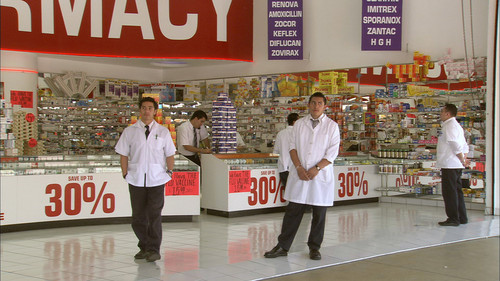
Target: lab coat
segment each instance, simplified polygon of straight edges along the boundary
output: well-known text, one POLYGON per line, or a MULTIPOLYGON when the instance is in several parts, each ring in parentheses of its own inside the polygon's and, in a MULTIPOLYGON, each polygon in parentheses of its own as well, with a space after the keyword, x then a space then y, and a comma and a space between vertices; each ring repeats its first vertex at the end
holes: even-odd
POLYGON ((288 126, 287 128, 282 130, 277 134, 274 148, 272 153, 279 154, 278 165, 278 172, 282 172, 289 171, 290 167, 293 167, 293 164, 290 158, 289 149, 290 143, 290 139, 293 130, 293 126, 288 126))
POLYGON ((176 151, 170 132, 164 127, 154 121, 150 125, 150 133, 146 141, 144 123, 140 120, 133 125, 125 129, 115 147, 115 151, 119 154, 129 158, 126 180, 131 185, 142 187, 152 187, 164 184, 172 179, 167 172, 166 158, 174 155, 176 151))
MULTIPOLYGON (((179 153, 186 156, 192 156, 196 154, 196 153, 189 151, 184 148, 184 145, 194 146, 194 128, 190 121, 186 121, 180 125, 177 129, 177 145, 179 153)), ((204 140, 209 136, 207 130, 203 124, 199 129, 196 130, 197 134, 197 143, 196 147, 200 147, 199 146, 200 141, 204 140)))
POLYGON ((437 152, 436 168, 459 169, 463 169, 464 167, 456 155, 462 152, 466 158, 469 151, 469 147, 464 136, 464 131, 458 122, 455 117, 451 117, 442 123, 441 127, 442 127, 440 136, 438 137, 437 152))
POLYGON ((296 150, 302 166, 307 170, 319 163, 323 159, 327 159, 331 164, 320 170, 318 174, 313 180, 305 181, 299 179, 296 168, 291 166, 287 185, 285 191, 284 198, 289 201, 302 204, 321 206, 333 206, 335 187, 335 180, 333 163, 339 152, 340 140, 340 134, 338 124, 324 114, 319 119, 319 124, 313 129, 311 122, 312 116, 308 115, 296 121, 293 127, 292 135, 290 139, 290 150, 296 150))

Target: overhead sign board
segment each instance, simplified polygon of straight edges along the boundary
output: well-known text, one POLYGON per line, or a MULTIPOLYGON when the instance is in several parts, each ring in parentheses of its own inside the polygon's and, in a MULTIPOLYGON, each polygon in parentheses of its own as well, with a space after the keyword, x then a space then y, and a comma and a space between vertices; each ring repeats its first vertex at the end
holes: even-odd
POLYGON ((401 51, 402 26, 402 10, 403 0, 363 0, 362 5, 362 51, 401 51))
POLYGON ((253 1, 243 0, 192 0, 188 1, 160 0, 108 0, 104 1, 88 0, 11 0, 1 2, 1 49, 6 50, 78 55, 117 57, 162 58, 188 58, 221 59, 247 61, 253 61, 253 1))
POLYGON ((268 0, 268 60, 303 60, 303 5, 302 0, 268 0))

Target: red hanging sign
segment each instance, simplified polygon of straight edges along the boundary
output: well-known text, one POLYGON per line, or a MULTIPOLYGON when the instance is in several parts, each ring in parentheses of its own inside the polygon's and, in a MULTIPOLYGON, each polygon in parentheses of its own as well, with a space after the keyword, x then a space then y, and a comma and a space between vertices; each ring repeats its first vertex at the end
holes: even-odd
POLYGON ((25 91, 11 91, 11 104, 16 105, 21 105, 22 108, 33 108, 33 92, 25 91))

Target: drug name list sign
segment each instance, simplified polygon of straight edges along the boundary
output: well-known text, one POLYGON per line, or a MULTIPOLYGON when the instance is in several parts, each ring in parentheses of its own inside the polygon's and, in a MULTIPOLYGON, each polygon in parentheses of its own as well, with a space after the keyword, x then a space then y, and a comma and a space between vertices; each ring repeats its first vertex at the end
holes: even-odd
POLYGON ((303 60, 303 7, 302 0, 297 0, 293 1, 289 0, 268 0, 268 60, 303 60))
POLYGON ((403 0, 363 0, 362 9, 362 51, 401 51, 402 15, 402 10, 403 0))

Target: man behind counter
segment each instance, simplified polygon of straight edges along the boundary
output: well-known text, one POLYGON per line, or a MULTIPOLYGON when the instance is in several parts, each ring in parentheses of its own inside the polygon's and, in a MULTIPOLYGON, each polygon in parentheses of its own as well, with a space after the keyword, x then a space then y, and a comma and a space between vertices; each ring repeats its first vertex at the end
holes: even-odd
POLYGON ((207 114, 201 110, 196 110, 193 114, 188 122, 185 122, 180 125, 177 130, 177 137, 178 149, 179 153, 183 155, 195 163, 199 166, 201 166, 201 162, 198 153, 207 154, 211 153, 210 144, 208 137, 208 133, 204 125, 208 118, 207 114), (200 142, 203 144, 205 148, 200 148, 200 142))

